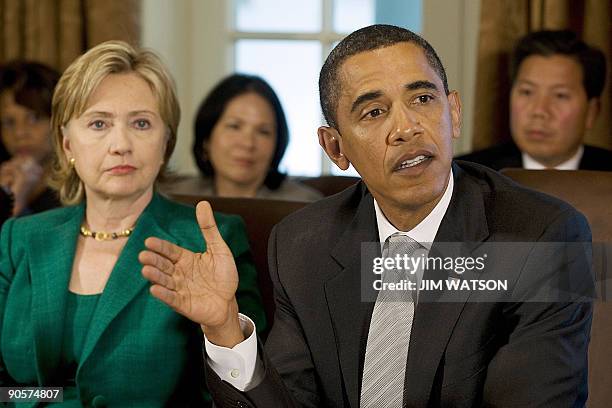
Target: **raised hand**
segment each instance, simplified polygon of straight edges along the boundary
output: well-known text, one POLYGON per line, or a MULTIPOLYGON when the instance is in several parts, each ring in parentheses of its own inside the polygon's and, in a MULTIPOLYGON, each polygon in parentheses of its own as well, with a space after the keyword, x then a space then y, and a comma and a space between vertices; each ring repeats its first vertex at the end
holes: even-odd
POLYGON ((41 165, 33 158, 29 156, 16 156, 11 159, 3 163, 0 167, 0 185, 9 189, 12 193, 14 198, 13 215, 17 216, 25 209, 32 193, 43 184, 44 171, 41 165))
POLYGON ((142 275, 153 284, 150 289, 151 294, 188 318, 201 325, 209 340, 219 345, 231 347, 244 339, 238 321, 238 308, 235 296, 238 283, 238 272, 231 252, 220 235, 209 203, 204 201, 199 203, 196 209, 197 220, 206 244, 206 253, 195 253, 158 238, 149 238, 144 242, 147 249, 139 254, 139 261, 143 264, 142 275))

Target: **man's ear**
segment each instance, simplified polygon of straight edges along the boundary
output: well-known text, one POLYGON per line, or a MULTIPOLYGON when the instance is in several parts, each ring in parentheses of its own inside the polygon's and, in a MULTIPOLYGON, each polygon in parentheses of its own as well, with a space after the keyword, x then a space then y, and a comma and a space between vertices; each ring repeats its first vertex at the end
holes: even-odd
POLYGON ((585 129, 589 130, 592 129, 601 109, 601 100, 595 96, 588 101, 587 111, 585 121, 585 129))
POLYGON ((461 100, 458 91, 451 91, 447 96, 449 104, 452 123, 453 137, 454 139, 458 139, 461 135, 462 117, 462 111, 461 100))
POLYGON ((320 145, 325 151, 329 158, 342 170, 347 170, 350 164, 349 160, 346 157, 343 152, 342 143, 342 137, 338 131, 334 128, 326 126, 320 126, 317 131, 320 145))

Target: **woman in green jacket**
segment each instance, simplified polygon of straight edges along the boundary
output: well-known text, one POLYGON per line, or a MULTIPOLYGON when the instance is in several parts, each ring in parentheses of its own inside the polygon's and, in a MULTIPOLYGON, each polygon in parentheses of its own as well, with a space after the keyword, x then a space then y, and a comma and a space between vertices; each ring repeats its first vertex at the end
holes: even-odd
MULTIPOLYGON (((144 249, 144 240, 151 236, 159 237, 196 251, 202 251, 205 245, 192 208, 171 202, 155 192, 155 183, 162 174, 175 145, 180 112, 171 76, 152 52, 137 50, 122 42, 113 41, 96 46, 74 62, 61 77, 53 97, 52 127, 55 155, 54 182, 66 207, 19 219, 11 219, 3 226, 0 241, 0 386, 63 386, 64 404, 103 406, 203 406, 209 397, 204 389, 200 328, 149 295, 149 286, 141 274, 138 253, 144 249)), ((241 311, 262 324, 264 314, 242 222, 238 218, 216 214, 221 234, 231 249, 240 273, 238 302, 241 311)))

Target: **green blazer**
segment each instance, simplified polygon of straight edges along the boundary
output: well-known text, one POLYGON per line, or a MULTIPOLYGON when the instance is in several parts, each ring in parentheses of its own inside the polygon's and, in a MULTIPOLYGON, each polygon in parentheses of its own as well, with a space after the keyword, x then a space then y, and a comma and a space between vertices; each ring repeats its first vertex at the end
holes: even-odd
MULTIPOLYGON (((150 295, 148 282, 143 278, 137 256, 144 248, 144 240, 151 236, 162 238, 194 251, 204 251, 205 245, 195 217, 195 208, 174 203, 156 194, 140 217, 117 261, 95 309, 76 374, 75 383, 81 404, 98 406, 180 406, 199 405, 209 396, 203 387, 202 338, 200 328, 150 295)), ((84 216, 84 204, 6 221, 0 237, 0 386, 65 386, 65 374, 59 371, 68 286, 80 227, 84 216)), ((238 217, 214 214, 221 234, 234 254, 240 277, 237 295, 240 311, 252 317, 258 327, 265 325, 265 318, 243 223, 238 217)))

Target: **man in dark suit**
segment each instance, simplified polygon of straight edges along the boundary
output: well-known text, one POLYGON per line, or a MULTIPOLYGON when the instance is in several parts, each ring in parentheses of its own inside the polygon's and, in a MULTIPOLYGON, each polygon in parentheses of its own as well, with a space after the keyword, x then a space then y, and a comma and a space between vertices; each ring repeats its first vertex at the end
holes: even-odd
MULTIPOLYGON (((216 404, 222 407, 304 407, 547 406, 582 406, 586 398, 587 349, 592 309, 590 301, 578 302, 527 295, 540 280, 577 280, 563 287, 571 292, 590 281, 587 258, 571 259, 537 249, 538 242, 590 242, 590 231, 584 217, 564 203, 520 187, 495 172, 477 164, 452 163, 452 139, 460 136, 461 107, 458 93, 449 91, 443 66, 432 47, 418 35, 398 27, 377 24, 352 33, 333 50, 322 68, 319 84, 323 111, 329 125, 319 128, 319 140, 328 155, 342 170, 353 164, 364 181, 339 194, 306 207, 278 224, 270 237, 269 264, 275 289, 276 317, 264 351, 254 335, 253 324, 238 312, 234 295, 237 277, 230 253, 217 232, 209 204, 200 202, 196 212, 209 251, 199 255, 154 238, 145 241, 148 250, 141 255, 144 276, 152 282, 151 294, 200 324, 205 334, 208 384, 216 404), (404 253, 425 249, 430 254, 454 254, 456 260, 489 252, 487 276, 504 278, 511 285, 505 299, 482 301, 482 293, 416 290, 399 291, 402 301, 385 301, 385 290, 374 290, 372 284, 373 261, 381 254, 392 260, 392 243, 411 246, 404 253), (444 242, 459 243, 458 249, 444 249, 444 242)), ((418 278, 422 282, 436 277, 466 283, 470 275, 433 268, 418 278)))
POLYGON ((540 31, 529 34, 519 41, 514 52, 512 63, 512 88, 510 96, 510 124, 513 141, 458 157, 456 158, 482 164, 497 170, 508 167, 535 169, 552 168, 564 170, 589 170, 612 171, 612 151, 583 144, 585 134, 593 127, 601 107, 600 97, 605 83, 606 71, 606 61, 602 51, 583 42, 572 31, 540 31))

